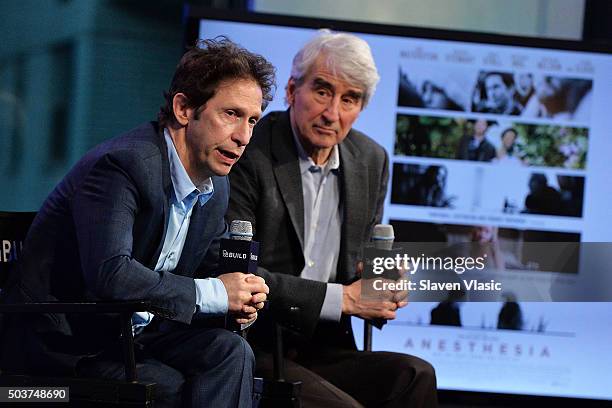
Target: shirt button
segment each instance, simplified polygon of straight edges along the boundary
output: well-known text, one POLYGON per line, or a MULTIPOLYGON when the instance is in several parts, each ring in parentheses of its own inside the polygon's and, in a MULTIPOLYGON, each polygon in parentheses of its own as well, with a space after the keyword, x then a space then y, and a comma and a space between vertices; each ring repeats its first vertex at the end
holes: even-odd
POLYGON ((168 255, 168 259, 171 260, 175 259, 174 258, 174 254, 175 256, 174 252, 170 252, 168 255))
POLYGON ((312 261, 308 261, 308 265, 309 267, 313 267, 314 266, 314 262, 312 261))

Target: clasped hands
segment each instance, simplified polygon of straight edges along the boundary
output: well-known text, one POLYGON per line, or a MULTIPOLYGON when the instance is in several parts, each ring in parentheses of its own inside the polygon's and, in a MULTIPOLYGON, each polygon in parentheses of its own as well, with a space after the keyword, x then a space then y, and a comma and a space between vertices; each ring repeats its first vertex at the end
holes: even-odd
POLYGON ((265 283, 264 279, 253 274, 248 274, 240 272, 233 272, 220 275, 218 277, 224 285, 228 296, 228 312, 238 324, 245 324, 253 322, 257 317, 257 312, 263 308, 269 292, 269 288, 265 283))

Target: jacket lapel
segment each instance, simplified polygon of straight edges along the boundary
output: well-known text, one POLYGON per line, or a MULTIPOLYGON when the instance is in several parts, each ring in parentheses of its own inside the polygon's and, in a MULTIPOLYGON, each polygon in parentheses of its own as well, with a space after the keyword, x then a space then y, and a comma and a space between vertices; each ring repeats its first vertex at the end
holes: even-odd
POLYGON ((369 199, 367 167, 360 162, 358 155, 359 153, 351 141, 351 133, 339 146, 341 166, 340 171, 343 202, 343 215, 341 250, 341 256, 337 279, 340 283, 352 278, 356 267, 351 260, 355 260, 358 255, 362 239, 360 227, 367 216, 367 204, 369 199), (357 243, 358 247, 349 247, 349 243, 357 243))
POLYGON ((193 208, 188 230, 181 256, 177 265, 173 273, 180 275, 193 277, 193 260, 199 260, 204 236, 203 227, 209 223, 206 223, 207 214, 210 213, 206 209, 210 201, 214 200, 214 193, 212 198, 202 207, 196 202, 193 208))
POLYGON ((289 116, 288 112, 281 117, 272 130, 272 140, 278 141, 272 144, 271 149, 274 160, 274 174, 288 213, 299 240, 302 248, 304 247, 304 207, 302 185, 297 152, 294 142, 291 128, 289 122, 289 116))
POLYGON ((157 142, 160 150, 161 158, 161 173, 164 198, 162 201, 163 209, 163 215, 161 240, 160 240, 149 265, 150 269, 154 269, 161 253, 167 230, 167 221, 169 217, 169 205, 170 201, 173 196, 173 188, 170 174, 168 153, 164 135, 163 127, 158 127, 157 132, 158 137, 157 142))
POLYGON ((209 219, 212 217, 221 217, 224 212, 219 208, 223 204, 219 201, 228 196, 224 192, 221 183, 217 183, 217 177, 213 177, 215 193, 202 207, 197 201, 193 208, 188 231, 185 241, 181 256, 174 273, 186 276, 193 277, 196 269, 200 264, 204 256, 204 252, 210 248, 211 241, 216 238, 215 229, 218 225, 217 218, 209 219))

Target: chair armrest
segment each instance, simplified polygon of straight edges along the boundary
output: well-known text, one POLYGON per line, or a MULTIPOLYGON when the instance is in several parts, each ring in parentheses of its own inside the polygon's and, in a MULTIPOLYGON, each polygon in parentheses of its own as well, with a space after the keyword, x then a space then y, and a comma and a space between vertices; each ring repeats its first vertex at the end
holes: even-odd
POLYGON ((131 316, 135 312, 148 311, 162 317, 169 317, 172 313, 167 310, 153 305, 146 301, 138 300, 132 301, 111 301, 89 302, 40 302, 13 304, 0 304, 0 314, 7 313, 103 313, 118 314, 121 322, 121 330, 126 378, 127 382, 132 382, 137 381, 131 316))
POLYGON ((109 301, 87 302, 41 302, 10 304, 0 304, 0 313, 124 313, 128 312, 130 313, 146 311, 162 316, 167 316, 171 314, 168 310, 154 305, 147 301, 137 300, 132 301, 109 301))

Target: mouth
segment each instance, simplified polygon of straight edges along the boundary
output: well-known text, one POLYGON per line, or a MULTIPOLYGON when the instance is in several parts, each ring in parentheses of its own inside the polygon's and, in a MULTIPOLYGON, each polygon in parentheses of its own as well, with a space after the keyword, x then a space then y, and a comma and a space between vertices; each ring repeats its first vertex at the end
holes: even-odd
POLYGON ((332 128, 327 127, 318 125, 313 125, 314 129, 319 133, 325 134, 328 135, 334 135, 336 134, 336 130, 332 128))
POLYGON ((235 153, 229 150, 227 150, 219 148, 217 151, 220 157, 225 163, 229 164, 233 164, 240 158, 240 154, 235 153))

